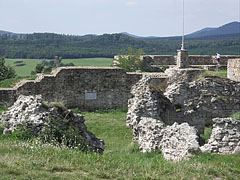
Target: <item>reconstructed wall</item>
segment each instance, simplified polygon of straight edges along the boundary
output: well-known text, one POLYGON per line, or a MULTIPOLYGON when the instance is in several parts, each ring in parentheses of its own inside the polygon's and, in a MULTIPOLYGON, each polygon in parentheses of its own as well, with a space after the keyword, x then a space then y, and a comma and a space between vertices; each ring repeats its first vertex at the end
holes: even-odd
POLYGON ((101 109, 110 109, 119 108, 126 105, 130 95, 130 87, 134 84, 141 78, 142 74, 131 73, 127 73, 122 69, 117 68, 79 67, 68 67, 66 68, 59 68, 55 70, 52 75, 45 75, 33 81, 26 81, 22 83, 16 87, 12 89, 0 89, 0 104, 11 105, 17 98, 20 94, 27 95, 36 95, 41 94, 44 100, 50 102, 61 102, 68 107, 79 107, 82 109, 90 110, 101 109))
MULTIPOLYGON (((167 55, 145 55, 141 58, 145 61, 146 65, 176 65, 177 56, 167 55)), ((202 55, 189 55, 189 65, 215 65, 217 64, 217 60, 216 56, 202 55)), ((221 55, 220 62, 221 65, 227 65, 229 59, 233 59, 240 58, 240 56, 228 55, 221 55)), ((118 56, 115 56, 114 59, 118 59, 118 56)))
POLYGON ((240 82, 240 59, 230 59, 228 62, 227 75, 229 79, 240 82))

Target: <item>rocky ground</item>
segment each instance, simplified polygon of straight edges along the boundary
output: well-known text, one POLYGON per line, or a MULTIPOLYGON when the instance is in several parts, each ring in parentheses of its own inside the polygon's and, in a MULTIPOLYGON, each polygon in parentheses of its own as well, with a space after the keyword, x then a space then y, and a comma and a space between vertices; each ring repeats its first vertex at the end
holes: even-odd
POLYGON ((42 97, 40 95, 34 96, 26 96, 20 95, 14 105, 8 108, 8 111, 4 112, 0 118, 3 123, 5 127, 3 133, 10 133, 16 130, 21 129, 23 125, 27 127, 31 132, 33 136, 38 136, 40 133, 49 123, 54 122, 54 124, 58 124, 57 128, 60 128, 59 132, 69 129, 72 129, 77 132, 78 136, 81 136, 86 144, 92 149, 97 152, 102 153, 104 150, 104 141, 99 139, 92 133, 88 131, 86 126, 84 123, 84 117, 80 114, 73 114, 73 112, 64 108, 59 105, 49 107, 42 101, 42 97), (60 121, 59 123, 53 121, 60 121))
POLYGON ((169 79, 168 86, 165 93, 158 89, 157 86, 151 83, 151 78, 145 75, 136 85, 132 87, 132 91, 133 97, 128 101, 127 126, 131 127, 133 131, 133 138, 137 141, 142 152, 149 152, 157 150, 161 150, 165 158, 169 160, 180 161, 178 160, 188 159, 196 153, 202 151, 222 154, 229 153, 233 153, 239 151, 239 144, 240 136, 239 121, 227 117, 235 111, 240 111, 240 84, 229 80, 216 77, 208 78, 201 77, 201 71, 195 70, 183 70, 173 69, 168 71, 169 79), (208 143, 201 148, 199 144, 199 136, 203 131, 206 125, 213 125, 212 135, 208 143), (221 117, 223 118, 212 119, 216 117, 221 117))

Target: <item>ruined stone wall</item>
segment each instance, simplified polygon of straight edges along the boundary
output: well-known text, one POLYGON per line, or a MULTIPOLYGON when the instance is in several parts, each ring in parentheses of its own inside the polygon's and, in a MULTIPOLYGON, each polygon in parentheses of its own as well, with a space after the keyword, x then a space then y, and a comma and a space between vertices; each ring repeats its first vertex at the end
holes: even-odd
POLYGON ((3 88, 5 89, 0 88, 0 105, 2 105, 6 106, 10 105, 14 103, 16 99, 16 89, 10 88, 3 88))
MULTIPOLYGON (((176 62, 177 56, 167 55, 145 55, 141 57, 147 64, 154 65, 176 65, 176 62)), ((217 60, 216 56, 202 55, 189 55, 189 65, 213 65, 217 64, 217 60)), ((228 61, 228 59, 233 59, 240 58, 240 56, 228 55, 222 55, 220 59, 220 64, 223 65, 227 65, 228 61)), ((118 55, 113 58, 117 59, 118 55)))
POLYGON ((233 114, 240 111, 240 83, 232 81, 228 79, 217 77, 195 78, 188 78, 188 74, 191 74, 191 70, 174 70, 168 70, 169 76, 168 86, 164 95, 169 98, 172 103, 175 104, 177 110, 177 118, 183 122, 187 122, 191 125, 196 127, 199 133, 203 133, 205 125, 211 125, 213 118, 219 117, 223 118, 228 117, 233 114), (185 71, 190 71, 187 75, 185 71), (172 71, 172 77, 171 75, 171 71, 172 71))
POLYGON ((213 65, 217 63, 217 61, 215 61, 216 57, 217 56, 202 55, 201 56, 197 55, 192 55, 190 56, 189 57, 189 64, 192 65, 213 65))
MULTIPOLYGON (((161 67, 166 66, 176 66, 177 64, 177 56, 169 55, 145 55, 141 56, 141 58, 144 62, 144 67, 146 71, 162 72, 163 71, 161 67)), ((218 64, 216 56, 204 55, 189 55, 188 58, 187 62, 188 66, 193 67, 200 66, 204 68, 205 69, 215 69, 217 64, 218 64)), ((220 62, 221 67, 218 67, 225 69, 225 68, 227 65, 229 59, 233 59, 240 58, 240 56, 232 55, 221 55, 220 62)), ((120 57, 117 56, 114 56, 115 61, 116 60, 120 57)))
POLYGON ((0 104, 10 105, 16 100, 19 95, 34 95, 41 94, 44 100, 50 102, 55 102, 53 101, 61 102, 68 107, 79 107, 82 109, 90 110, 101 109, 110 109, 119 108, 127 105, 127 102, 130 96, 130 92, 131 86, 137 82, 141 78, 142 74, 131 73, 127 73, 123 70, 118 68, 108 68, 100 67, 102 68, 92 67, 69 67, 65 68, 59 68, 55 70, 52 75, 45 75, 33 81, 26 81, 22 83, 13 89, 0 89, 0 104))
POLYGON ((147 63, 151 65, 176 65, 176 56, 168 55, 146 55, 141 58, 147 63))
POLYGON ((229 79, 240 82, 240 59, 232 59, 228 60, 228 62, 227 75, 229 79))

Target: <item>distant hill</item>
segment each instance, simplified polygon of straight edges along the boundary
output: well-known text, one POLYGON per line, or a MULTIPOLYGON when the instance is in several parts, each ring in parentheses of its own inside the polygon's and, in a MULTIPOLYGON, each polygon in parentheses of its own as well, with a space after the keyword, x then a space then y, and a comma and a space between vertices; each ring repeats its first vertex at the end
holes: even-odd
POLYGON ((223 35, 236 34, 240 33, 240 22, 233 22, 229 23, 217 28, 205 28, 199 31, 192 33, 186 36, 189 37, 198 37, 203 36, 201 37, 206 36, 216 36, 223 35))
POLYGON ((204 28, 204 29, 197 31, 186 36, 192 37, 191 36, 193 37, 194 36, 200 36, 200 35, 214 30, 218 28, 204 28))
MULTIPOLYGON (((184 37, 188 40, 219 40, 232 39, 236 39, 240 38, 240 22, 232 22, 222 26, 214 28, 210 27, 208 27, 190 34, 189 34, 184 37)), ((118 34, 121 34, 126 35, 133 38, 141 40, 181 40, 181 36, 160 37, 152 36, 146 36, 146 37, 134 35, 127 32, 123 32, 118 34)), ((87 34, 85 35, 77 36, 77 37, 85 40, 89 39, 93 39, 99 36, 100 35, 91 34, 87 34)), ((9 35, 24 36, 24 34, 19 34, 11 32, 0 30, 0 36, 3 35, 9 35)), ((39 33, 33 33, 36 34, 41 34, 39 33)), ((47 33, 50 34, 52 33, 47 33)))
POLYGON ((9 35, 13 35, 14 33, 6 31, 0 30, 0 35, 4 35, 5 34, 9 35))
POLYGON ((159 37, 154 36, 150 36, 144 37, 131 34, 126 32, 123 32, 119 34, 121 34, 128 35, 126 36, 132 37, 137 39, 146 40, 150 40, 159 39, 159 37))
MULTIPOLYGON (((50 59, 56 56, 61 56, 65 59, 76 58, 101 57, 113 57, 113 56, 121 53, 121 50, 125 50, 131 47, 134 49, 143 49, 145 54, 161 54, 165 55, 176 54, 177 49, 181 48, 181 36, 165 37, 142 37, 127 33, 95 35, 90 34, 81 36, 50 33, 17 34, 5 31, 0 31, 3 34, 0 34, 0 57, 13 58, 50 59)), ((240 54, 240 34, 236 28, 239 24, 239 22, 233 22, 217 28, 206 28, 186 36, 185 46, 188 50, 190 54, 207 55, 211 55, 216 53, 238 55, 240 54)))
MULTIPOLYGON (((208 27, 190 34, 186 35, 186 37, 184 37, 188 40, 219 40, 232 39, 236 39, 240 38, 240 22, 232 22, 227 24, 226 24, 217 28, 212 28, 208 27)), ((143 40, 180 40, 181 38, 181 36, 160 37, 152 36, 145 37, 133 35, 126 32, 121 33, 127 35, 129 35, 128 36, 143 40)))

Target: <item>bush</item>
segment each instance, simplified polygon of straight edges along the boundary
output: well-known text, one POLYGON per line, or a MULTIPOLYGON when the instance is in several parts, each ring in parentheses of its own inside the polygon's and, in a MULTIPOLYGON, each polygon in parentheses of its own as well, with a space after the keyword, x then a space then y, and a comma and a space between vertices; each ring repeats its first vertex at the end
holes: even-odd
POLYGON ((122 51, 121 55, 117 56, 119 57, 117 61, 116 66, 117 66, 124 69, 125 71, 129 72, 133 72, 138 70, 143 71, 144 71, 144 63, 141 59, 141 55, 143 55, 143 51, 140 49, 136 51, 135 52, 132 48, 128 48, 128 51, 122 51))
POLYGON ((45 67, 45 66, 41 64, 37 64, 34 71, 31 72, 31 75, 34 75, 39 73, 50 74, 52 70, 52 67, 48 66, 49 67, 45 67))
POLYGON ((10 66, 6 66, 5 64, 5 60, 4 58, 0 58, 0 81, 3 80, 16 77, 16 74, 14 69, 10 66))
POLYGON ((69 124, 67 119, 57 118, 58 119, 52 118, 50 117, 40 134, 40 138, 43 142, 44 143, 50 143, 54 145, 62 146, 66 146, 70 148, 76 148, 83 151, 87 151, 88 150, 88 146, 87 145, 84 141, 83 137, 80 134, 79 136, 80 129, 75 127, 74 128, 69 124))
MULTIPOLYGON (((82 129, 74 125, 73 119, 74 117, 72 112, 70 111, 60 103, 53 103, 49 104, 43 101, 42 106, 47 109, 51 108, 55 108, 52 114, 47 117, 45 123, 41 126, 29 123, 24 123, 17 126, 16 130, 9 135, 10 137, 15 138, 22 140, 30 140, 34 138, 34 137, 38 137, 42 143, 48 143, 57 146, 65 146, 71 148, 78 149, 82 151, 86 151, 91 150, 86 143, 83 138, 82 133, 82 129), (55 115, 55 111, 57 112, 55 115)), ((0 128, 1 131, 1 125, 0 128)))

